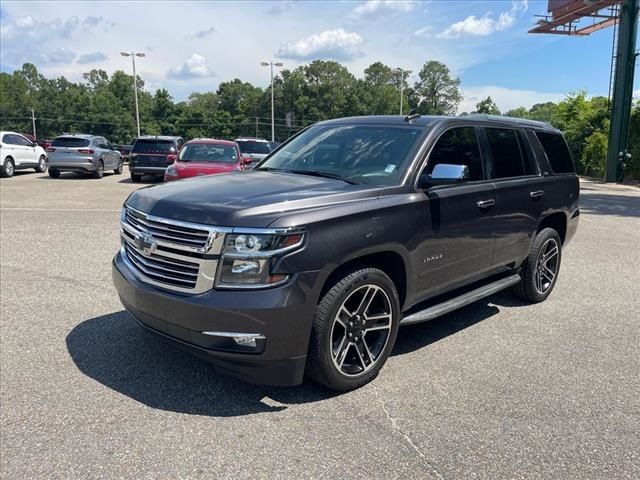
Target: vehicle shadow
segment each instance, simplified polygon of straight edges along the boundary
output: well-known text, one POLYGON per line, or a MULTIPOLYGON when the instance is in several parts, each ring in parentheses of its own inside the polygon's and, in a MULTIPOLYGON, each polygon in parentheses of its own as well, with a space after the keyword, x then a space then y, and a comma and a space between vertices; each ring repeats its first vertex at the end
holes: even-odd
MULTIPOLYGON (((141 179, 141 181, 135 183, 138 184, 142 185, 149 184, 154 184, 163 183, 164 179, 162 177, 146 176, 141 179)), ((119 181, 118 183, 126 184, 130 184, 134 183, 129 176, 119 181)))
POLYGON ((625 217, 640 217, 640 196, 588 193, 580 196, 580 209, 582 213, 597 215, 607 215, 625 217))
MULTIPOLYGON (((83 321, 66 336, 67 349, 73 361, 81 372, 108 387, 150 407, 180 413, 225 417, 285 410, 288 406, 325 400, 340 395, 307 380, 300 386, 288 388, 252 385, 219 374, 206 362, 167 344, 160 338, 141 329, 125 310, 83 321)), ((427 346, 497 314, 500 310, 485 300, 428 323, 401 328, 392 356, 402 355, 427 346)))
MULTIPOLYGON (((48 173, 40 174, 37 178, 40 180, 58 181, 62 181, 69 180, 67 181, 84 180, 102 180, 100 179, 94 179, 91 173, 60 172, 60 176, 58 178, 54 178, 50 177, 48 173)), ((104 178, 116 175, 113 171, 104 171, 104 178)))
POLYGON ((394 349, 391 354, 393 356, 407 354, 439 341, 449 336, 457 333, 480 322, 486 320, 500 312, 499 306, 523 306, 527 304, 511 298, 509 294, 498 294, 491 297, 486 298, 430 321, 413 325, 408 325, 400 328, 394 349))

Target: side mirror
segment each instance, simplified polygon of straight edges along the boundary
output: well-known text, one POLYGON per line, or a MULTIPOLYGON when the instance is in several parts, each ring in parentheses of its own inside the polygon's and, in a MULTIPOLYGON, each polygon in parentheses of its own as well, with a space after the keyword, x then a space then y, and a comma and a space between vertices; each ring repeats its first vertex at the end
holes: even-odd
POLYGON ((446 164, 437 164, 434 168, 431 174, 422 176, 420 180, 420 188, 428 188, 432 186, 446 184, 450 184, 468 180, 470 177, 468 166, 464 165, 446 164))

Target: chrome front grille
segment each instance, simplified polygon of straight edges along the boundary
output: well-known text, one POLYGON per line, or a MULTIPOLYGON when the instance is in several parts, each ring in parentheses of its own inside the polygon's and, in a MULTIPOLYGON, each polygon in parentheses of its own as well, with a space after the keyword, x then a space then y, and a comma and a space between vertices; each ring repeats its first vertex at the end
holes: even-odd
POLYGON ((145 282, 161 288, 178 292, 195 294, 205 292, 213 287, 219 256, 223 246, 225 233, 231 229, 213 227, 156 217, 125 206, 121 216, 121 236, 122 242, 121 255, 133 273, 145 282))
POLYGON ((210 235, 210 230, 202 227, 193 227, 182 224, 177 224, 168 220, 151 217, 143 213, 130 208, 125 208, 125 222, 137 230, 146 232, 152 235, 155 239, 164 241, 179 245, 184 245, 204 249, 206 248, 210 235))

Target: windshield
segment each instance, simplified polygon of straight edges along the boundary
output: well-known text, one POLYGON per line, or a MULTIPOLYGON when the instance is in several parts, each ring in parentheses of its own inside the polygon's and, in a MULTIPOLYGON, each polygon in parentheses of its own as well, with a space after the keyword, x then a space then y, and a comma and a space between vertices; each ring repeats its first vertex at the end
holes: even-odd
POLYGON ((172 141, 167 141, 152 139, 147 140, 145 139, 141 139, 136 141, 133 147, 132 152, 137 153, 166 153, 175 152, 175 148, 172 141))
POLYGON ((258 170, 285 170, 299 172, 322 173, 346 179, 353 182, 380 185, 392 185, 398 183, 399 176, 422 131, 420 127, 407 126, 365 125, 320 125, 307 130, 282 147, 258 167, 258 170))
POLYGON ((56 147, 63 147, 72 148, 85 147, 89 145, 90 141, 87 139, 76 137, 59 137, 52 140, 51 146, 56 147))
POLYGON ((268 143, 263 141, 251 141, 246 140, 242 141, 235 141, 239 146, 241 152, 249 154, 269 154, 271 150, 268 143))
POLYGON ((211 162, 234 163, 238 161, 236 148, 232 146, 228 146, 216 144, 206 144, 187 144, 180 150, 179 160, 183 162, 195 161, 196 162, 211 162))

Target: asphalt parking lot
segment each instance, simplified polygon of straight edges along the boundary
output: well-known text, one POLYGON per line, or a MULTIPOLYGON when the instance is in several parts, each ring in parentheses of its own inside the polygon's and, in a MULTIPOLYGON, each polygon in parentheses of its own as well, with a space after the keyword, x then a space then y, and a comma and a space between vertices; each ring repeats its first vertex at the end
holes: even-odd
POLYGON ((253 386, 219 376, 206 364, 142 332, 122 308, 111 284, 110 261, 118 245, 118 211, 127 194, 141 185, 131 184, 127 175, 108 175, 100 181, 67 173, 56 181, 43 174, 21 173, 0 182, 0 314, 0 472, 3 478, 438 478, 640 478, 640 188, 583 182, 581 223, 577 235, 565 251, 558 286, 547 302, 533 306, 522 304, 505 292, 432 322, 402 329, 391 358, 376 380, 358 391, 336 396, 308 381, 296 389, 253 386))

